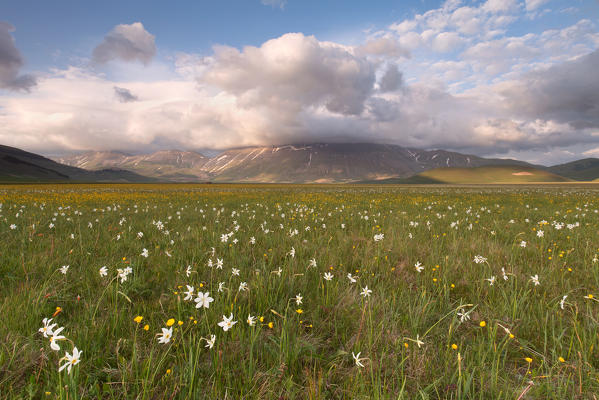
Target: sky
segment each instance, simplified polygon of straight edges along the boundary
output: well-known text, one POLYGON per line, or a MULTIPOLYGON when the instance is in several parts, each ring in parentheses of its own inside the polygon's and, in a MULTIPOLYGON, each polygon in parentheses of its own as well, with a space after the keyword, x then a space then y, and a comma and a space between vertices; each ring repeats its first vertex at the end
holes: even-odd
POLYGON ((397 0, 393 1, 307 0, 180 1, 168 4, 161 1, 22 1, 5 3, 0 11, 0 143, 49 156, 95 150, 117 150, 139 154, 164 149, 215 151, 233 147, 318 142, 365 142, 388 143, 424 149, 445 149, 487 157, 515 158, 549 166, 586 157, 599 157, 599 0, 397 0))

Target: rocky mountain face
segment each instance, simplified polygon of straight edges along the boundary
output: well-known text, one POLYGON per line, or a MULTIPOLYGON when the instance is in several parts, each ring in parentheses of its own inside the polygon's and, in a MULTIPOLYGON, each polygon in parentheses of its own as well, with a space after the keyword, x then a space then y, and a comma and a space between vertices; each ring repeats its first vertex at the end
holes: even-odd
POLYGON ((211 159, 195 152, 169 151, 161 151, 147 155, 133 155, 117 152, 93 152, 67 157, 55 158, 55 161, 77 167, 91 170, 110 167, 129 170, 139 174, 163 180, 176 181, 252 182, 303 183, 317 183, 350 182, 399 177, 408 177, 430 169, 445 167, 476 167, 490 165, 530 165, 517 160, 489 159, 441 150, 427 151, 392 145, 365 143, 337 144, 324 143, 316 144, 250 147, 227 150, 211 159))
POLYGON ((88 152, 71 156, 54 158, 54 161, 67 165, 90 170, 95 170, 107 168, 117 168, 132 171, 144 176, 152 177, 160 180, 175 181, 205 181, 210 179, 208 174, 201 168, 210 159, 196 152, 171 150, 167 150, 143 155, 133 155, 121 152, 109 151, 88 152))

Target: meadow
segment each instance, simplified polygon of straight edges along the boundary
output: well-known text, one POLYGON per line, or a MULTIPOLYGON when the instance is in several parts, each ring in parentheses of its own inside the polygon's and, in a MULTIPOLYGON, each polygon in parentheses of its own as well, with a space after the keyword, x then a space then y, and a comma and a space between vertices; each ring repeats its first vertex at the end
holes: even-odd
POLYGON ((468 187, 232 185, 0 185, 0 398, 21 399, 163 399, 595 399, 599 389, 599 235, 599 192, 593 185, 468 187))

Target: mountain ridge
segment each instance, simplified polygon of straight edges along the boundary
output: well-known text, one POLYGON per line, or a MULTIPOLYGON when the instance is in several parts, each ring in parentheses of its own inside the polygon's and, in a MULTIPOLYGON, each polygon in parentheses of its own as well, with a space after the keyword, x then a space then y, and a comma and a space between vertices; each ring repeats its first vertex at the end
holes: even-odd
POLYGON ((158 178, 167 178, 166 172, 184 174, 184 181, 195 175, 195 181, 211 180, 216 182, 334 183, 334 182, 354 182, 367 179, 383 179, 392 177, 407 177, 432 168, 449 167, 475 167, 484 165, 503 165, 503 164, 523 165, 524 166, 531 164, 519 160, 490 159, 443 150, 421 150, 391 144, 375 144, 375 143, 307 143, 307 144, 288 144, 279 146, 248 146, 228 149, 213 157, 208 157, 196 152, 185 152, 190 157, 193 154, 196 161, 193 165, 184 168, 175 165, 172 158, 178 152, 171 151, 171 159, 151 160, 156 153, 123 158, 122 156, 115 157, 111 152, 106 153, 106 158, 92 162, 102 152, 85 153, 88 155, 82 159, 81 156, 55 158, 56 160, 70 165, 94 169, 111 165, 119 168, 130 169, 140 174, 158 178), (115 162, 114 160, 120 157, 123 161, 115 162))
MULTIPOLYGON (((50 159, 37 154, 6 146, 0 145, 0 179, 8 181, 141 182, 183 182, 296 183, 411 183, 442 182, 444 178, 437 178, 446 173, 468 176, 470 180, 501 179, 507 181, 526 181, 531 173, 542 180, 555 181, 560 179, 593 181, 599 178, 599 159, 591 158, 549 167, 534 165, 520 160, 486 158, 444 150, 425 150, 389 144, 365 143, 308 143, 274 146, 251 146, 228 149, 211 158, 195 151, 161 150, 153 153, 136 155, 121 151, 93 151, 50 159), (482 167, 503 166, 508 176, 489 175, 477 177, 477 173, 488 174, 489 170, 482 167), (426 172, 432 170, 438 171, 431 175, 426 172)), ((453 176, 450 180, 461 181, 460 177, 453 176)))

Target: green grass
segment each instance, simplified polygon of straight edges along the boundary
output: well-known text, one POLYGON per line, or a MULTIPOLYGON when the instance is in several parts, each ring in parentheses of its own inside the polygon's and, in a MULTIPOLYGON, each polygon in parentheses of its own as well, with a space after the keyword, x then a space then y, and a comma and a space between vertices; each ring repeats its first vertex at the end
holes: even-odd
POLYGON ((531 186, 451 188, 447 187, 240 185, 17 185, 0 187, 0 291, 0 339, 0 394, 3 399, 53 398, 154 399, 162 398, 253 399, 515 399, 526 392, 523 398, 589 399, 599 392, 599 338, 597 334, 599 273, 597 231, 599 202, 595 186, 531 186), (64 328, 60 351, 54 352, 38 328, 61 307, 53 322, 64 328), (209 293, 215 299, 206 310, 184 299, 185 284, 209 293), (58 373, 59 360, 75 346, 83 352, 80 364, 58 373), (158 343, 157 336, 173 318, 173 339, 167 344, 158 343), (237 323, 225 333, 217 324, 232 312, 237 323), (120 283, 116 269, 133 268, 127 280, 120 283), (251 328, 246 321, 249 314, 264 318, 251 328), (359 352, 364 367, 357 366, 351 354, 359 352), (217 335, 213 349, 205 346, 211 334, 217 335), (223 270, 207 266, 222 258, 223 270), (102 278, 97 270, 106 265, 109 275, 102 278), (365 286, 373 290, 369 298, 360 295, 365 286), (249 291, 238 291, 241 282, 247 282, 249 291), (301 306, 294 301, 298 292, 304 297, 301 306), (66 275, 59 272, 61 265, 70 265, 66 275), (425 268, 419 274, 414 266, 417 261, 425 268), (476 255, 487 259, 480 264, 473 261, 476 255), (460 321, 460 312, 467 312, 469 319, 460 321), (358 281, 352 284, 346 274, 351 273, 358 281), (385 238, 375 242, 374 235, 383 233, 385 238), (324 279, 325 272, 333 275, 331 282, 324 279), (538 274, 538 287, 530 278, 538 274), (233 233, 224 243, 220 236, 233 233), (318 266, 309 268, 311 258, 318 266))
POLYGON ((570 179, 548 172, 530 167, 516 166, 483 166, 485 167, 467 168, 442 168, 426 171, 418 175, 422 178, 434 180, 440 183, 455 184, 464 184, 499 183, 507 184, 520 183, 551 182, 566 182, 570 179))

